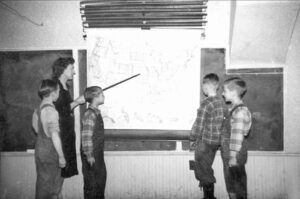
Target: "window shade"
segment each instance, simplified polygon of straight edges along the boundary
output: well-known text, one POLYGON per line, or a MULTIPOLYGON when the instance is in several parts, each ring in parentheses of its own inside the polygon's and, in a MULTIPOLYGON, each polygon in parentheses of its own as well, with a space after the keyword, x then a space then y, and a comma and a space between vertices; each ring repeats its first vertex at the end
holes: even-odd
POLYGON ((182 28, 186 27, 193 28, 203 28, 207 21, 204 19, 206 18, 207 0, 87 0, 80 2, 80 10, 84 28, 137 28, 148 29, 158 27, 178 27, 182 28))

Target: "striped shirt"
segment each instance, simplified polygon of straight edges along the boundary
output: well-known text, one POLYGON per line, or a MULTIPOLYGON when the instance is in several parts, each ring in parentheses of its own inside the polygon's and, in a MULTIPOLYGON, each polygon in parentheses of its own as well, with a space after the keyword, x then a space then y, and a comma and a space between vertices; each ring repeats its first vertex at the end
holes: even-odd
POLYGON ((236 157, 237 153, 241 150, 244 138, 244 137, 248 135, 251 127, 252 121, 251 114, 247 107, 245 106, 240 106, 233 111, 231 118, 231 126, 230 145, 230 157, 236 157))
POLYGON ((198 110, 197 117, 193 125, 191 133, 191 141, 201 138, 200 139, 209 144, 220 144, 221 136, 221 129, 224 118, 224 113, 226 110, 226 106, 223 99, 217 96, 213 97, 208 97, 202 101, 202 102, 199 109, 198 110))
POLYGON ((87 157, 88 158, 94 157, 93 152, 93 140, 94 128, 96 123, 97 115, 100 114, 100 110, 90 105, 86 112, 84 114, 82 121, 81 139, 81 143, 83 152, 87 157), (96 111, 96 115, 95 113, 96 111))

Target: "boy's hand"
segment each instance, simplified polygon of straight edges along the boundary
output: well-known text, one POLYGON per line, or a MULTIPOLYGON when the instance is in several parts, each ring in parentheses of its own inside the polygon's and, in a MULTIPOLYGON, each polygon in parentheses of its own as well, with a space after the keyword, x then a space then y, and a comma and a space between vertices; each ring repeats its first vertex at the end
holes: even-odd
POLYGON ((60 168, 64 168, 66 165, 66 161, 64 157, 59 157, 59 166, 60 168))
POLYGON ((91 158, 87 158, 89 159, 87 160, 90 166, 92 167, 93 166, 95 162, 95 158, 93 157, 89 157, 91 158))
POLYGON ((238 164, 237 165, 237 161, 236 157, 230 157, 229 162, 229 167, 237 166, 238 164))
POLYGON ((196 141, 191 141, 190 139, 190 146, 189 150, 191 151, 195 151, 196 147, 196 141))

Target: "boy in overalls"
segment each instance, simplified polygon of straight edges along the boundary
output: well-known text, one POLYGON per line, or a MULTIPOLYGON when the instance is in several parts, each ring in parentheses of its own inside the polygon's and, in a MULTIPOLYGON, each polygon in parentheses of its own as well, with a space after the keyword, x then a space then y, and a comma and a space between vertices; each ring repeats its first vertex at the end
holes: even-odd
POLYGON ((62 198, 61 194, 64 178, 61 177, 61 168, 64 168, 66 165, 66 161, 63 153, 60 135, 59 120, 59 116, 57 112, 53 103, 57 100, 59 93, 59 87, 56 81, 48 79, 42 81, 40 88, 38 93, 42 101, 38 109, 34 112, 32 120, 32 125, 34 129, 37 134, 37 138, 35 146, 35 158, 37 177, 36 186, 36 190, 35 199, 43 199, 48 198, 55 199, 62 198))
POLYGON ((97 86, 87 87, 84 93, 84 96, 87 102, 89 102, 89 106, 84 115, 82 120, 81 141, 81 149, 82 169, 84 180, 84 199, 104 199, 104 195, 107 175, 106 170, 104 159, 104 126, 102 117, 98 106, 104 103, 104 97, 103 92, 101 88, 97 86))
POLYGON ((245 166, 247 159, 247 141, 246 139, 249 133, 252 122, 251 121, 251 114, 247 107, 244 104, 242 99, 245 94, 247 90, 245 81, 240 78, 236 77, 237 78, 230 78, 224 82, 224 88, 223 95, 226 101, 231 103, 230 113, 228 118, 225 121, 225 125, 228 129, 223 132, 230 134, 230 140, 228 144, 229 148, 229 160, 227 170, 224 171, 226 182, 226 186, 230 199, 247 199, 247 177, 246 173, 245 166))

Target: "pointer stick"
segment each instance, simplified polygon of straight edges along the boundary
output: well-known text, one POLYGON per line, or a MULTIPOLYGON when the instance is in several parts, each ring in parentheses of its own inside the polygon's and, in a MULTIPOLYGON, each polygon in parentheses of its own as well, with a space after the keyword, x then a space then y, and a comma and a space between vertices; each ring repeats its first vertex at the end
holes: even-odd
POLYGON ((141 74, 137 74, 133 76, 123 80, 114 84, 107 87, 103 89, 103 91, 107 90, 115 86, 117 86, 117 85, 129 80, 140 75, 141 74))

